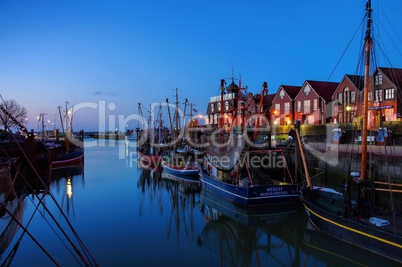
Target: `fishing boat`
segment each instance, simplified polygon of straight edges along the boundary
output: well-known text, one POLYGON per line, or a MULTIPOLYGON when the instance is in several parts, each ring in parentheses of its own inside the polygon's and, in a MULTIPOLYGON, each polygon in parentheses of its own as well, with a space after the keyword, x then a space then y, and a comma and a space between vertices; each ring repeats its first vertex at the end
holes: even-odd
MULTIPOLYGON (((376 156, 368 150, 368 102, 370 86, 370 67, 373 41, 372 32, 372 13, 371 0, 367 0, 366 13, 367 24, 364 47, 365 51, 363 119, 361 153, 359 157, 352 157, 346 162, 349 166, 340 188, 325 186, 314 184, 305 165, 306 184, 301 189, 300 196, 310 221, 320 231, 342 241, 364 249, 370 252, 398 263, 402 263, 402 218, 399 214, 401 206, 394 203, 401 203, 401 184, 393 181, 388 174, 380 181, 371 171, 382 167, 375 163, 380 160, 385 160, 384 165, 389 166, 389 158, 386 147, 382 145, 383 151, 376 156), (353 164, 357 158, 357 164, 353 164)), ((299 129, 296 130, 298 143, 303 158, 304 153, 300 138, 299 129)))
MULTIPOLYGON (((158 109, 157 119, 153 122, 152 116, 151 114, 152 110, 149 112, 150 114, 148 122, 147 124, 144 120, 141 125, 147 125, 146 128, 141 130, 137 127, 137 152, 140 163, 144 166, 148 167, 152 167, 159 166, 161 161, 161 157, 162 153, 166 150, 166 144, 168 141, 168 134, 169 132, 167 128, 163 126, 162 115, 162 106, 159 102, 158 109)), ((143 109, 142 103, 138 103, 138 109, 140 118, 144 118, 142 109, 143 109)))
POLYGON ((185 147, 174 150, 169 151, 164 155, 162 157, 161 162, 164 170, 173 174, 182 175, 195 176, 198 180, 198 166, 196 160, 197 160, 198 150, 190 148, 189 146, 185 146, 185 147))
POLYGON ((42 166, 50 166, 53 168, 59 168, 66 167, 72 165, 77 164, 83 161, 84 157, 83 136, 83 131, 80 131, 78 139, 73 135, 72 122, 72 115, 70 118, 69 114, 74 112, 68 109, 68 103, 66 100, 65 117, 65 130, 64 128, 64 124, 60 107, 59 108, 59 114, 63 132, 65 132, 64 138, 60 141, 57 130, 55 140, 43 140, 42 142, 45 148, 46 148, 46 152, 42 154, 40 160, 42 166))
MULTIPOLYGON (((221 113, 218 132, 210 139, 211 144, 205 153, 202 164, 199 164, 199 171, 202 188, 210 192, 228 200, 238 205, 249 206, 261 206, 299 202, 297 188, 291 175, 288 167, 287 158, 284 151, 280 149, 275 149, 270 146, 270 140, 262 126, 258 129, 263 117, 261 114, 264 95, 267 91, 267 83, 264 82, 260 101, 260 108, 258 114, 254 121, 253 127, 244 127, 242 122, 247 121, 244 117, 234 122, 232 127, 233 131, 223 132, 223 108, 220 111, 221 113)), ((223 107, 223 98, 225 87, 224 88, 225 81, 221 79, 221 107, 223 107)), ((239 105, 239 110, 235 110, 233 117, 235 118, 244 113, 239 105)))
MULTIPOLYGON (((163 154, 161 160, 163 168, 168 172, 172 174, 179 175, 185 175, 194 176, 198 178, 198 168, 197 163, 198 159, 202 158, 203 152, 199 150, 192 146, 193 142, 189 142, 190 137, 186 137, 183 130, 187 127, 191 127, 192 119, 190 121, 190 125, 186 125, 185 121, 186 113, 186 109, 188 102, 187 98, 184 103, 184 108, 183 117, 184 118, 180 118, 179 110, 178 93, 177 94, 178 89, 176 87, 176 100, 175 105, 173 122, 169 122, 172 130, 174 126, 172 141, 173 140, 172 144, 169 150, 163 154), (179 123, 181 119, 183 127, 180 127, 179 123)), ((167 104, 168 108, 169 118, 171 117, 170 114, 169 103, 167 99, 167 104)), ((192 118, 192 110, 192 104, 190 104, 190 118, 192 118)))

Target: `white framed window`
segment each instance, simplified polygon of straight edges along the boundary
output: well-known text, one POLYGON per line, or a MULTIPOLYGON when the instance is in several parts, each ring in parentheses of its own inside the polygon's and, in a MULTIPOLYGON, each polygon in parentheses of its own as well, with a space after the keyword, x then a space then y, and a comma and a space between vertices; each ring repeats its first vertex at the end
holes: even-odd
POLYGON ((381 102, 383 100, 382 93, 382 89, 376 89, 375 92, 375 101, 381 102))
POLYGON ((356 101, 356 90, 355 92, 354 90, 350 92, 350 103, 354 104, 356 101))
POLYGON ((303 111, 305 114, 309 114, 311 113, 310 104, 310 100, 304 100, 304 107, 303 111))
POLYGON ((379 71, 375 77, 375 85, 382 85, 382 73, 380 72, 379 71))
POLYGON ((385 100, 394 99, 394 88, 389 88, 384 90, 385 94, 385 100))
POLYGON ((285 102, 284 105, 284 113, 286 114, 290 114, 290 103, 289 102, 285 102))

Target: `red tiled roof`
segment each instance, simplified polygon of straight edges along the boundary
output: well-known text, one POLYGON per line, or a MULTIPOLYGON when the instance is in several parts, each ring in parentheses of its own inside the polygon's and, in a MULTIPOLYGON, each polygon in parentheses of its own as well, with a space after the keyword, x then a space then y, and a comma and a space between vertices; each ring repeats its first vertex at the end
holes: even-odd
POLYGON ((313 81, 308 80, 305 82, 308 82, 318 95, 322 97, 326 102, 331 102, 333 93, 335 92, 339 84, 338 82, 331 82, 313 81))

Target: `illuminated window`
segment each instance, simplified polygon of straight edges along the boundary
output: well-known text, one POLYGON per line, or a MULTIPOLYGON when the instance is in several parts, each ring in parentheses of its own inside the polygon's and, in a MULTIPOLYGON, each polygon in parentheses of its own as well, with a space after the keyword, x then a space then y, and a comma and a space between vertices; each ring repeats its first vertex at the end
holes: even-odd
POLYGON ((386 100, 390 99, 394 99, 394 89, 392 88, 387 89, 383 90, 385 91, 385 98, 386 100))

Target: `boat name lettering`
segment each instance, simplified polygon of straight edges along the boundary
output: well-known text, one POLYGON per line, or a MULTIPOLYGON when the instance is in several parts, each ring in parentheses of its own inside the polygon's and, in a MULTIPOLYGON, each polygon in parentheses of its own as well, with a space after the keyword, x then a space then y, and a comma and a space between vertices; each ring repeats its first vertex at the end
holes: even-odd
POLYGON ((261 197, 266 196, 281 195, 285 195, 289 194, 288 191, 274 191, 276 192, 272 192, 260 193, 260 195, 261 197))
POLYGON ((269 187, 271 188, 267 188, 267 192, 280 191, 284 190, 283 189, 282 187, 269 187))

